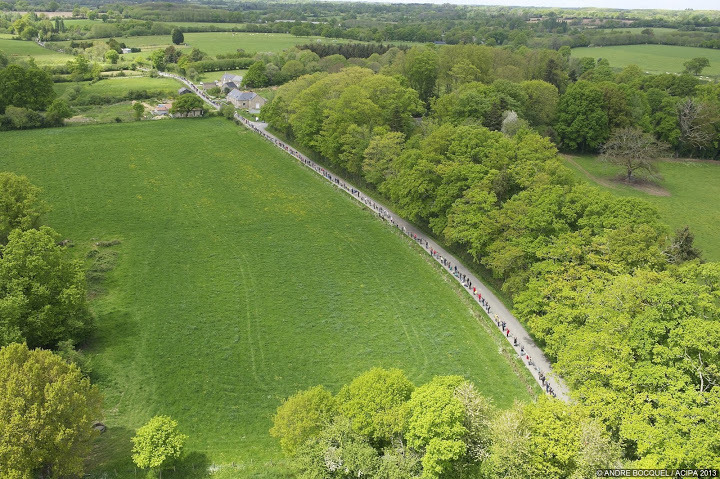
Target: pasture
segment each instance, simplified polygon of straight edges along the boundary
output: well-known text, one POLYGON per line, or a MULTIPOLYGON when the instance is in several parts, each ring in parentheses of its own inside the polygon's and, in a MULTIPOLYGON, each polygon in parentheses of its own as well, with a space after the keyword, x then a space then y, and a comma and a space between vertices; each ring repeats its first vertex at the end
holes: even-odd
MULTIPOLYGON (((288 34, 237 32, 205 32, 201 33, 184 33, 185 45, 175 46, 180 50, 189 50, 193 48, 197 48, 213 57, 219 54, 230 53, 243 49, 248 52, 280 52, 295 45, 318 41, 331 43, 346 42, 348 40, 338 39, 331 39, 319 37, 298 37, 288 34)), ((152 51, 166 48, 172 44, 170 35, 153 35, 149 36, 117 37, 118 41, 125 43, 129 47, 140 48, 141 52, 121 55, 126 60, 132 60, 136 58, 147 58, 152 51)), ((69 41, 55 43, 62 45, 69 45, 69 41)), ((107 41, 105 39, 94 39, 95 42, 107 41)))
POLYGON ((12 39, 8 36, 4 36, 0 38, 0 51, 3 51, 11 61, 26 61, 33 57, 39 67, 40 66, 64 64, 73 58, 71 55, 57 52, 44 48, 31 41, 16 40, 12 39))
POLYGON ((708 76, 720 75, 720 50, 691 47, 664 45, 625 45, 621 46, 572 48, 572 57, 582 57, 605 58, 610 62, 610 66, 616 68, 623 68, 631 64, 635 64, 643 70, 654 74, 667 72, 674 73, 681 73, 684 69, 683 63, 694 57, 705 57, 709 59, 711 65, 701 73, 708 76))
POLYGON ((668 196, 654 196, 623 184, 611 183, 607 181, 620 173, 619 167, 601 161, 591 155, 570 157, 576 164, 566 161, 580 179, 591 182, 617 195, 638 197, 650 202, 659 210, 662 219, 674 230, 688 224, 695 235, 695 244, 702 250, 704 259, 711 261, 720 261, 720 236, 718 236, 718 226, 720 222, 720 207, 717 202, 720 192, 720 163, 707 160, 702 161, 688 160, 671 160, 663 161, 658 164, 659 171, 663 179, 657 183, 671 194, 668 196))
POLYGON ((100 437, 88 462, 91 477, 134 478, 136 472, 129 459, 133 431, 155 414, 171 414, 189 437, 187 448, 192 458, 202 466, 191 475, 168 472, 165 477, 203 477, 206 465, 236 463, 238 468, 221 471, 222 477, 280 477, 281 456, 277 443, 268 435, 272 414, 282 399, 298 390, 322 383, 334 391, 371 366, 400 367, 418 384, 440 374, 459 374, 475 381, 480 391, 504 409, 517 399, 527 400, 539 391, 496 329, 454 281, 404 236, 259 137, 223 119, 173 120, 7 132, 0 135, 0 170, 24 174, 44 189, 44 197, 53 206, 45 222, 76 243, 72 253, 84 258, 94 241, 117 239, 115 266, 101 285, 104 292, 92 301, 98 330, 85 349, 92 359, 92 378, 105 394, 105 422, 110 429, 100 437))
POLYGON ((121 97, 132 90, 145 90, 153 92, 156 91, 166 95, 175 95, 182 84, 172 79, 159 77, 153 78, 146 76, 138 76, 134 77, 114 77, 106 78, 97 82, 69 82, 55 83, 54 88, 59 97, 70 90, 74 90, 79 87, 79 92, 76 100, 81 103, 92 95, 121 97))

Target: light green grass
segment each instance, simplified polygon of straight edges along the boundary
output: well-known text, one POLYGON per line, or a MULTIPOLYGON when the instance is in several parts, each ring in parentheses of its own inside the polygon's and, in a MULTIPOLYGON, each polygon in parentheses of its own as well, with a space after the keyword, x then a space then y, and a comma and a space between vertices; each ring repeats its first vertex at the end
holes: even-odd
MULTIPOLYGON (((720 206, 717 200, 720 195, 720 162, 706 161, 666 161, 658 163, 659 171, 663 178, 658 184, 670 192, 670 196, 653 196, 622 184, 615 184, 611 187, 600 186, 614 194, 641 198, 653 204, 658 210, 662 218, 674 230, 688 224, 695 235, 695 243, 702 250, 704 259, 712 261, 720 261, 720 237, 718 227, 720 223, 720 206)), ((603 162, 592 156, 573 156, 574 160, 593 176, 604 179, 612 178, 620 174, 620 169, 613 165, 603 162)), ((578 178, 595 183, 571 164, 566 162, 576 173, 578 178)))
POLYGON ((8 56, 11 61, 26 61, 33 57, 39 66, 64 64, 73 58, 72 56, 47 49, 42 47, 31 41, 16 40, 5 38, 0 38, 0 51, 2 51, 8 56))
POLYGON ((622 46, 594 47, 572 48, 572 57, 583 57, 604 58, 610 62, 611 67, 622 68, 631 64, 635 64, 645 71, 652 73, 681 73, 684 69, 683 63, 694 57, 705 57, 709 59, 711 65, 703 71, 703 75, 720 75, 720 50, 691 47, 664 45, 626 45, 622 46))
MULTIPOLYGON (((349 41, 342 39, 331 39, 319 37, 298 37, 288 34, 237 32, 212 32, 208 33, 184 33, 185 42, 188 46, 180 45, 175 47, 182 51, 188 51, 193 48, 197 48, 213 57, 219 54, 231 53, 243 48, 246 52, 279 52, 296 45, 320 41, 328 43, 343 43, 349 41)), ((129 47, 141 48, 141 52, 121 55, 124 60, 132 60, 136 58, 147 58, 152 51, 166 48, 172 44, 170 35, 156 35, 154 36, 139 36, 118 38, 119 41, 123 42, 129 47)), ((68 41, 56 43, 66 46, 70 45, 68 41)), ((94 41, 104 41, 102 38, 94 41)))
POLYGON ((188 451, 212 463, 239 463, 237 477, 256 477, 248 471, 264 471, 264 477, 280 477, 273 465, 282 458, 277 443, 268 435, 272 414, 282 399, 298 390, 321 383, 335 391, 358 374, 374 366, 402 368, 418 385, 438 374, 459 374, 475 381, 480 391, 504 409, 516 399, 528 400, 528 374, 517 359, 498 354, 505 342, 464 292, 426 256, 414 250, 417 246, 325 181, 255 135, 223 119, 153 121, 3 133, 0 137, 0 170, 24 174, 41 187, 53 209, 45 221, 77 244, 73 252, 81 257, 95 239, 120 239, 118 262, 104 287, 110 292, 92 302, 99 326, 90 346, 95 378, 105 395, 105 421, 110 431, 100 438, 90 462, 92 477, 136 477, 129 459, 132 432, 155 414, 170 414, 189 436, 188 451))
POLYGON ((127 93, 131 90, 138 90, 159 91, 163 92, 167 95, 174 95, 181 86, 180 83, 172 79, 159 77, 153 78, 145 76, 139 77, 119 77, 107 78, 94 83, 90 82, 66 82, 54 84, 54 88, 57 94, 61 95, 70 88, 74 88, 77 85, 81 87, 81 92, 77 100, 82 100, 91 95, 102 95, 121 96, 127 93))

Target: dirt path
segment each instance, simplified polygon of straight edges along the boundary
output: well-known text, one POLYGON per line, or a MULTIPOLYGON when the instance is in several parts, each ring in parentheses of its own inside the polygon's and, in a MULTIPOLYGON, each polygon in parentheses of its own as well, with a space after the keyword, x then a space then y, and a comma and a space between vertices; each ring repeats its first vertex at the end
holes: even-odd
POLYGON ((619 185, 623 185, 653 196, 671 196, 670 192, 661 186, 648 182, 641 182, 632 184, 620 179, 612 180, 598 177, 589 172, 583 167, 570 155, 561 155, 567 162, 571 164, 579 171, 592 181, 604 187, 617 190, 619 185))
MULTIPOLYGON (((339 190, 350 195, 356 200, 370 209, 381 219, 396 227, 419 245, 460 283, 473 300, 486 310, 491 319, 501 331, 518 356, 540 386, 546 392, 541 376, 547 378, 545 382, 556 397, 565 401, 569 400, 568 390, 562 379, 554 374, 551 363, 533 340, 519 321, 499 299, 464 265, 431 238, 426 238, 421 231, 382 204, 371 198, 345 180, 328 171, 273 135, 266 131, 267 124, 251 121, 235 113, 235 119, 250 130, 260 135, 336 186, 339 190), (472 287, 477 291, 474 295, 472 287)), ((221 105, 208 97, 196 86, 184 78, 179 76, 160 72, 160 75, 177 79, 186 85, 206 102, 218 110, 221 105)))

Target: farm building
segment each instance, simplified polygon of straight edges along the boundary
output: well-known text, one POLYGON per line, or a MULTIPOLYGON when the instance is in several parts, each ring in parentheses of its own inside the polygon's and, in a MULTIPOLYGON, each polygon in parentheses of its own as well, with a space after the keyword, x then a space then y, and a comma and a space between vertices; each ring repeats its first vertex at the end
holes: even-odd
POLYGON ((222 88, 229 83, 233 83, 235 86, 235 88, 242 84, 243 76, 225 73, 221 78, 217 85, 222 88))
POLYGON ((158 104, 156 108, 152 111, 153 115, 160 116, 168 115, 170 109, 172 105, 171 103, 165 103, 161 104, 158 104))
POLYGON ((253 92, 249 91, 242 92, 234 88, 227 96, 227 98, 235 107, 250 110, 258 110, 265 104, 267 100, 253 92))
POLYGON ((181 95, 192 93, 191 90, 185 87, 183 87, 178 90, 178 94, 181 95))

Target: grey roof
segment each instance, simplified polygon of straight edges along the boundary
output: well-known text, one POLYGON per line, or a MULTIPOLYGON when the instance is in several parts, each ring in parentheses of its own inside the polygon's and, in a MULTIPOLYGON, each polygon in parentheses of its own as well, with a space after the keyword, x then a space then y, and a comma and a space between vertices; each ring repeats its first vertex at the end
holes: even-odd
POLYGON ((233 89, 226 97, 240 101, 246 101, 251 100, 257 96, 257 94, 253 92, 241 92, 237 89, 233 89))
POLYGON ((182 94, 191 93, 191 90, 185 87, 183 87, 178 90, 178 93, 182 95, 182 94))
POLYGON ((231 82, 238 84, 242 82, 243 77, 238 75, 231 74, 227 74, 227 73, 222 76, 221 81, 223 84, 231 82))
POLYGON ((237 89, 238 86, 233 82, 228 82, 223 84, 223 89, 227 89, 231 90, 233 89, 237 89))

